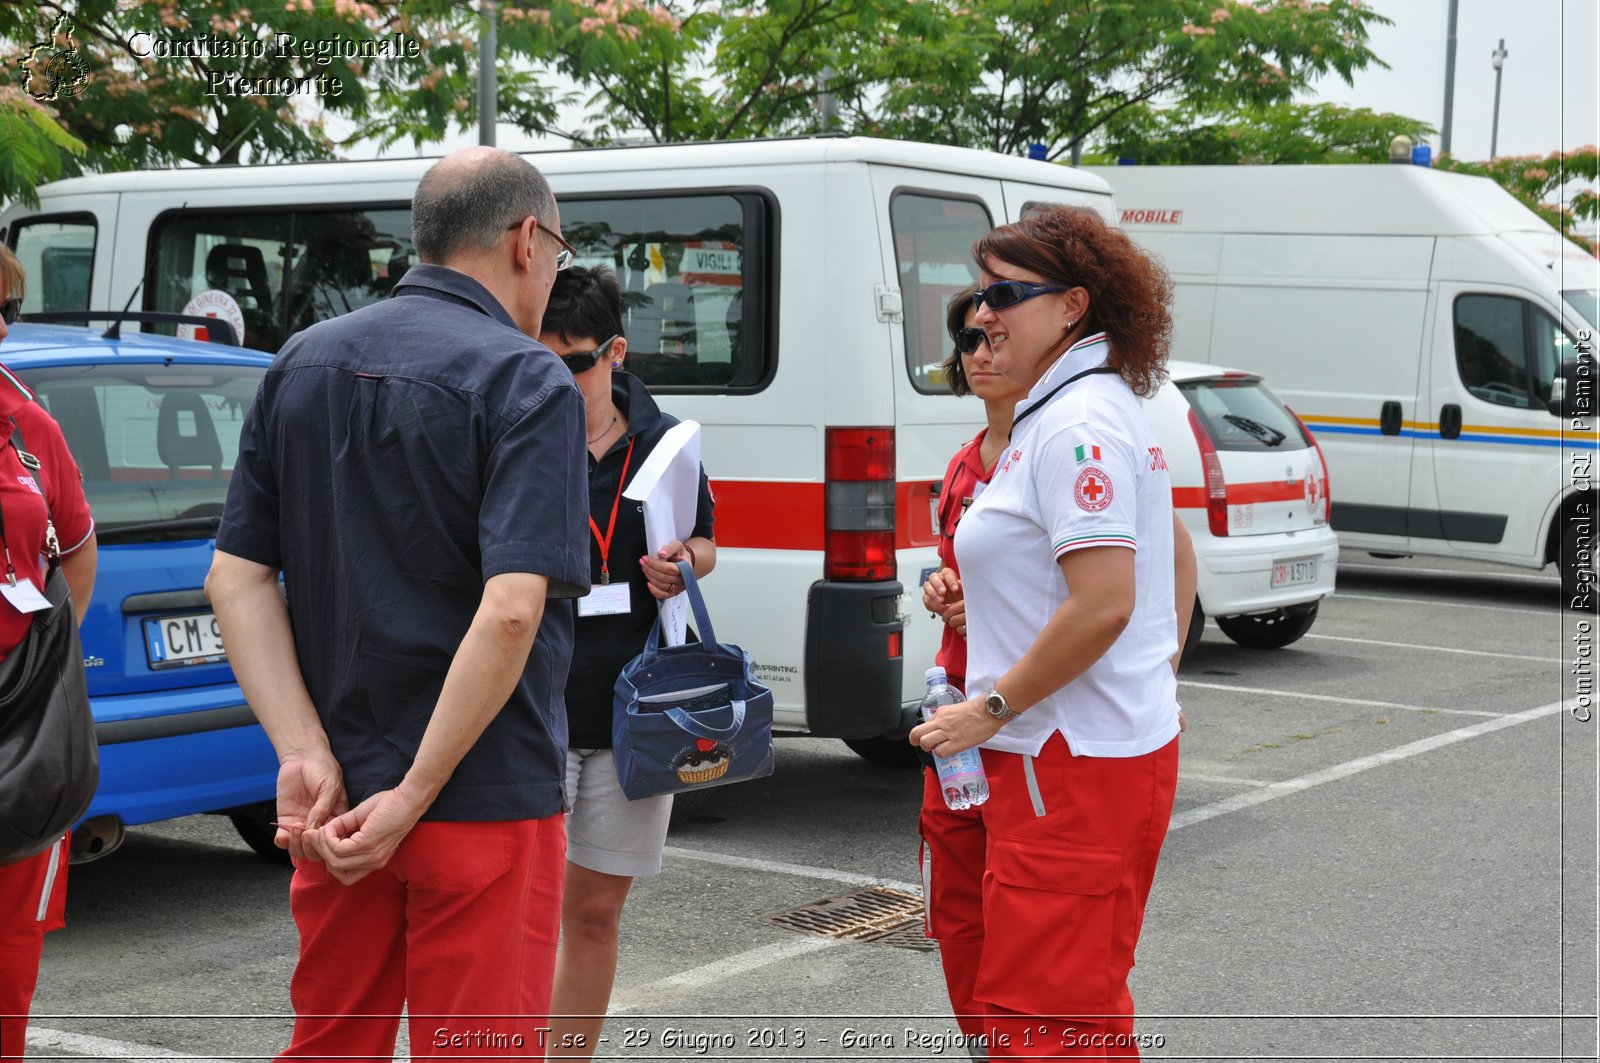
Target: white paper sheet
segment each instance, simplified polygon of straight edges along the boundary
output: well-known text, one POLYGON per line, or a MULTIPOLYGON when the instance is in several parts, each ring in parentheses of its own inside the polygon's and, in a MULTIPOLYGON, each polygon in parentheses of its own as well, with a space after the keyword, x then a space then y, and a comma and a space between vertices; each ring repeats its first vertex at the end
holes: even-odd
MULTIPOLYGON (((624 497, 642 502, 647 545, 653 555, 672 540, 687 540, 694 527, 698 501, 700 462, 700 425, 693 421, 682 421, 665 434, 639 469, 624 493, 624 497)), ((689 607, 686 595, 680 594, 660 605, 666 645, 680 645, 685 641, 689 607)))

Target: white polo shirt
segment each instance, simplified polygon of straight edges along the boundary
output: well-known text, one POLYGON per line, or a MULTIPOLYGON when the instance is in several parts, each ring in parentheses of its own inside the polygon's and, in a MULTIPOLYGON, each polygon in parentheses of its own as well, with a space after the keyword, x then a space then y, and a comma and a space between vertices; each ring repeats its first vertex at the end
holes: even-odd
MULTIPOLYGON (((1170 659, 1176 651, 1172 488, 1167 466, 1137 398, 1119 375, 1093 374, 1070 384, 1017 426, 1006 454, 960 524, 954 541, 968 609, 968 696, 982 695, 1016 663, 1071 593, 1056 560, 1068 551, 1105 546, 1135 550, 1136 601, 1130 622, 1112 646, 1084 674, 1004 726, 986 747, 1036 756, 1052 733, 1060 731, 1073 755, 1132 758, 1163 747, 1178 733, 1178 706, 1170 659)), ((1017 405, 1019 417, 1062 381, 1086 369, 1105 364, 1108 348, 1104 332, 1076 342, 1017 405)))

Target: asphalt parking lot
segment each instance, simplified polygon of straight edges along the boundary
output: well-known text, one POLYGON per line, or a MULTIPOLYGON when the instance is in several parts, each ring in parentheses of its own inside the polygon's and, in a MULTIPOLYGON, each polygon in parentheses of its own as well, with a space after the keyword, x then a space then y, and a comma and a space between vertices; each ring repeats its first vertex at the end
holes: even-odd
MULTIPOLYGON (((1177 807, 1149 908, 1133 984, 1147 1059, 1595 1059, 1597 721, 1578 719, 1572 663, 1587 644, 1577 616, 1558 609, 1555 574, 1436 559, 1385 561, 1352 555, 1341 560, 1338 589, 1306 639, 1283 651, 1236 648, 1212 625, 1180 680, 1191 728, 1183 740, 1177 807)), ((872 888, 915 916, 917 777, 873 767, 832 740, 782 740, 774 777, 724 790, 672 834, 665 873, 636 885, 626 917, 617 991, 601 1057, 678 1059, 959 1058, 936 956, 903 930, 876 944, 805 933, 765 920, 872 888)), ((198 817, 134 830, 120 853, 71 872, 68 929, 49 938, 29 1042, 32 1055, 67 1058, 268 1057, 286 1042, 295 939, 286 904, 287 871, 256 860, 223 819, 198 817)))

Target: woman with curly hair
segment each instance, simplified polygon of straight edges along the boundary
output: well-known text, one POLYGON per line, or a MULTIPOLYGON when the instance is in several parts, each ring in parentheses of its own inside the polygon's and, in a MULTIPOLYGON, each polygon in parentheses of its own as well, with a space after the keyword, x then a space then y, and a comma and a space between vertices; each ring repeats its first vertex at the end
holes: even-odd
POLYGON ((929 853, 934 877, 942 860, 957 863, 980 888, 933 899, 929 921, 975 928, 973 1001, 981 1010, 988 1055, 995 1059, 1137 1056, 1127 978, 1176 789, 1179 718, 1173 662, 1179 646, 1175 591, 1172 489, 1166 463, 1138 402, 1160 385, 1170 338, 1169 283, 1162 269, 1092 210, 1050 206, 991 232, 973 247, 980 274, 975 323, 986 332, 995 368, 1028 390, 1016 409, 1006 452, 954 536, 966 603, 969 698, 911 731, 911 742, 943 756, 981 745, 992 797, 977 810, 981 828, 929 853))

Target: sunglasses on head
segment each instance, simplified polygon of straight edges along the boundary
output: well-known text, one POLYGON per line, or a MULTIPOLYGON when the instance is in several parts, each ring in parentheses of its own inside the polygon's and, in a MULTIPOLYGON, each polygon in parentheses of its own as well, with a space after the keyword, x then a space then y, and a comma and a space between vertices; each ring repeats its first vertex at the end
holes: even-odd
POLYGON ((608 354, 613 344, 620 338, 620 334, 613 336, 591 351, 582 353, 573 353, 560 356, 562 361, 575 376, 586 372, 593 368, 601 358, 608 354))
POLYGON ((22 301, 20 297, 11 297, 0 304, 0 320, 8 326, 16 323, 20 317, 22 301))
POLYGON ((975 292, 972 296, 974 308, 980 308, 986 304, 993 310, 1001 310, 1040 295, 1068 290, 1068 286, 1035 284, 1019 281, 1001 281, 975 292))
POLYGON ((984 329, 977 327, 965 327, 956 331, 953 337, 955 348, 959 354, 964 356, 973 354, 979 346, 987 342, 987 335, 984 329))

